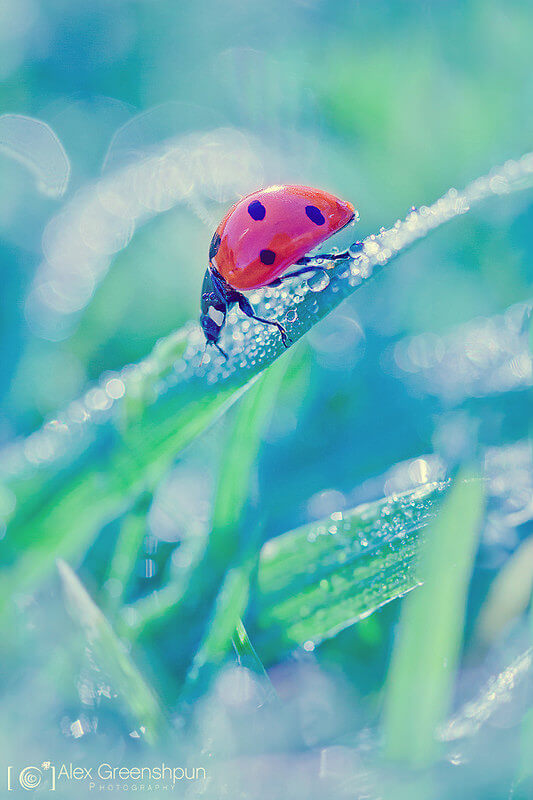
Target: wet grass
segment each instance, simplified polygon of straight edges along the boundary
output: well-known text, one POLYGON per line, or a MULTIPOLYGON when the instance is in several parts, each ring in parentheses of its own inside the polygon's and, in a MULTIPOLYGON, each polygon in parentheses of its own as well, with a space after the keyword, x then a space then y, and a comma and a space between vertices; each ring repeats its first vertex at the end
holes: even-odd
MULTIPOLYGON (((406 594, 387 682, 383 727, 385 756, 410 767, 430 766, 440 755, 434 732, 447 715, 462 642, 465 606, 484 502, 483 475, 475 468, 460 466, 452 481, 423 482, 423 486, 340 511, 265 542, 254 494, 255 473, 266 433, 291 374, 291 360, 296 350, 285 352, 276 335, 241 319, 227 330, 228 363, 212 352, 205 356, 198 326, 190 325, 159 342, 147 359, 109 375, 33 435, 5 450, 2 469, 7 534, 0 544, 2 562, 0 610, 7 642, 14 640, 14 600, 26 593, 39 591, 53 573, 57 558, 67 607, 84 637, 94 660, 120 699, 121 714, 143 732, 144 741, 153 746, 174 737, 173 714, 186 715, 197 699, 207 695, 220 671, 235 658, 261 684, 265 699, 276 696, 266 671, 292 654, 312 653, 319 645, 406 594), (217 474, 209 533, 185 569, 163 580, 159 588, 132 601, 128 591, 133 582, 154 490, 180 454, 235 404, 217 474), (75 571, 104 527, 113 520, 122 520, 102 579, 89 592, 75 571), (165 662, 169 649, 174 656, 170 665, 165 662)), ((320 289, 304 282, 265 292, 262 303, 271 316, 284 320, 294 343, 376 272, 443 223, 465 214, 477 204, 531 185, 533 158, 528 155, 472 183, 463 193, 452 190, 433 205, 411 212, 403 222, 365 239, 362 249, 331 269, 329 282, 320 289)), ((524 722, 524 743, 529 742, 529 726, 524 722)))

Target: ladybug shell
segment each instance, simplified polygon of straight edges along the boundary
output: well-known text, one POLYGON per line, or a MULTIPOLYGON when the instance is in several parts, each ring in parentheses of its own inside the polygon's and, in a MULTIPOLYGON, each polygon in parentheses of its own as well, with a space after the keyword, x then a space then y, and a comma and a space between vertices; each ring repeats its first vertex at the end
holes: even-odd
POLYGON ((261 189, 245 197, 232 206, 219 225, 211 243, 210 261, 229 285, 240 290, 249 290, 268 285, 303 256, 352 220, 355 213, 353 205, 326 192, 308 187, 293 185, 289 186, 283 185, 261 189))

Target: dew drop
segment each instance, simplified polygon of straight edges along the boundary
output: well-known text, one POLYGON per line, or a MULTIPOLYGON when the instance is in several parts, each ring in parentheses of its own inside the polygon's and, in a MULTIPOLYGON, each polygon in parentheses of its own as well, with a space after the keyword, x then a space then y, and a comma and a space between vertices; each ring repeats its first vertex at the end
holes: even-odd
POLYGON ((298 317, 298 313, 296 309, 292 308, 286 312, 285 316, 285 320, 288 322, 295 322, 298 317))
POLYGON ((348 252, 353 257, 358 255, 363 249, 364 245, 362 241, 356 241, 350 245, 348 252))
POLYGON ((329 285, 330 281, 329 276, 325 273, 319 272, 308 279, 307 284, 308 288, 313 292, 320 292, 324 290, 329 285))

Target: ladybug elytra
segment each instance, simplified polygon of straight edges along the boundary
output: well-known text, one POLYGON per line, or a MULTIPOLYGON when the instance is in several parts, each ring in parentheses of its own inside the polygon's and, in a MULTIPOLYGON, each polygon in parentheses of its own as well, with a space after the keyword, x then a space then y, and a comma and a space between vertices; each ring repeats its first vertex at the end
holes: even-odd
MULTIPOLYGON (((262 287, 279 285, 283 280, 308 272, 325 271, 325 268, 312 264, 313 259, 305 255, 349 223, 356 216, 353 205, 324 191, 297 185, 280 185, 259 190, 243 198, 233 205, 221 221, 212 239, 209 252, 209 265, 203 281, 200 320, 207 342, 212 344, 227 357, 218 342, 229 309, 234 303, 250 318, 278 328, 284 345, 288 346, 287 333, 279 322, 258 317, 249 301, 241 292, 262 287), (286 272, 293 264, 302 267, 294 271, 286 272)), ((330 259, 346 258, 348 252, 322 255, 330 259)))

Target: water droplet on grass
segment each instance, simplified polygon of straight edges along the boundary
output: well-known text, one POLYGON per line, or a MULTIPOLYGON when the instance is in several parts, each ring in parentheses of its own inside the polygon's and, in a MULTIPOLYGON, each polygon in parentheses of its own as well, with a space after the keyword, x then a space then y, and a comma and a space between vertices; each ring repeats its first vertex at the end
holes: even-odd
POLYGON ((292 308, 287 311, 287 312, 285 316, 286 321, 291 322, 295 322, 298 317, 298 313, 296 309, 292 308))
POLYGON ((357 241, 350 245, 348 252, 352 257, 356 256, 362 251, 364 246, 363 242, 359 241, 357 241))
POLYGON ((313 292, 320 292, 324 290, 329 285, 330 281, 329 276, 325 273, 319 272, 308 279, 307 284, 308 288, 313 292))

